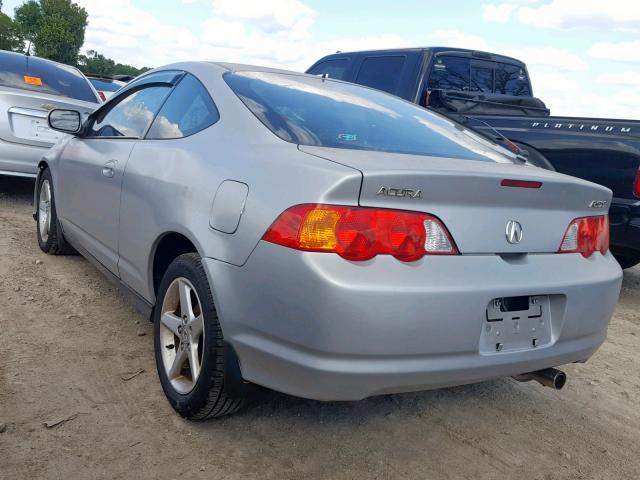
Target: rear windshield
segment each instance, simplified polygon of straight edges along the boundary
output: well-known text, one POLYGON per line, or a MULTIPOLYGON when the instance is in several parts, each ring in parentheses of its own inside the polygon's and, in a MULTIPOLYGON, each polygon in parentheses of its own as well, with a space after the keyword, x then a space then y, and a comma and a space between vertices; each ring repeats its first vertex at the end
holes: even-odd
POLYGON ((114 92, 120 89, 123 83, 116 82, 112 80, 103 79, 89 78, 89 80, 96 89, 96 90, 103 91, 114 92))
POLYGON ((450 91, 477 91, 515 96, 531 96, 531 91, 527 74, 523 66, 499 62, 480 60, 457 56, 440 55, 435 58, 429 77, 428 88, 450 91))
POLYGON ((224 77, 229 86, 258 119, 277 136, 286 141, 302 145, 447 157, 508 163, 513 162, 505 151, 464 127, 436 114, 386 93, 356 85, 328 79, 298 75, 258 72, 227 73, 224 77))
POLYGON ((72 67, 45 61, 39 58, 16 55, 5 54, 0 56, 0 85, 15 88, 65 97, 89 102, 98 103, 97 99, 86 79, 79 71, 72 67))

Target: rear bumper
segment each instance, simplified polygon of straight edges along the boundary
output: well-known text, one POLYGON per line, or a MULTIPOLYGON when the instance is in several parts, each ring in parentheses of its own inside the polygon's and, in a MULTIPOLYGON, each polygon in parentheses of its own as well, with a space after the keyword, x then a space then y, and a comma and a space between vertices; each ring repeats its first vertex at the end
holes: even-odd
POLYGON ((31 177, 35 178, 37 174, 37 167, 39 162, 48 149, 48 147, 43 147, 7 142, 0 139, 0 174, 7 175, 31 177))
POLYGON ((640 201, 631 201, 620 199, 614 199, 609 213, 611 228, 611 248, 614 253, 627 256, 634 257, 640 256, 640 201))
POLYGON ((529 255, 516 260, 505 260, 496 255, 430 257, 411 264, 404 264, 390 257, 382 256, 356 265, 331 254, 297 252, 261 241, 247 263, 242 268, 207 258, 204 262, 212 283, 225 337, 234 347, 240 359, 243 378, 252 382, 293 395, 322 400, 354 400, 377 394, 437 388, 518 374, 588 359, 605 339, 607 326, 618 298, 621 282, 621 270, 611 255, 594 255, 588 259, 572 254, 529 255), (522 295, 552 295, 550 342, 541 346, 498 352, 485 350, 482 339, 487 305, 495 298, 522 295))

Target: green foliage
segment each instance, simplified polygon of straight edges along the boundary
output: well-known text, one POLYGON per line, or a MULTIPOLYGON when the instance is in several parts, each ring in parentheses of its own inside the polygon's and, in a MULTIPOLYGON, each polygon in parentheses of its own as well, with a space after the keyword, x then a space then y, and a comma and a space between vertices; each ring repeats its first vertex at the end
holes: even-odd
POLYGON ((0 12, 0 50, 19 51, 24 51, 24 43, 21 35, 11 18, 0 12))
POLYGON ((69 0, 29 0, 21 6, 16 8, 14 22, 26 39, 32 42, 35 54, 38 56, 73 65, 77 63, 79 51, 84 42, 84 37, 88 15, 85 9, 69 0))
POLYGON ((78 67, 85 73, 100 75, 110 75, 114 73, 115 63, 112 59, 107 58, 103 55, 93 50, 89 50, 86 55, 79 55, 78 60, 78 67))
POLYGON ((137 76, 151 69, 150 67, 137 68, 130 65, 123 64, 117 63, 114 68, 114 74, 125 74, 130 75, 137 76))
POLYGON ((132 66, 118 63, 116 64, 114 60, 108 58, 94 50, 89 50, 86 55, 79 55, 78 60, 78 67, 86 74, 107 75, 124 74, 136 76, 148 70, 148 67, 144 67, 140 69, 132 66))

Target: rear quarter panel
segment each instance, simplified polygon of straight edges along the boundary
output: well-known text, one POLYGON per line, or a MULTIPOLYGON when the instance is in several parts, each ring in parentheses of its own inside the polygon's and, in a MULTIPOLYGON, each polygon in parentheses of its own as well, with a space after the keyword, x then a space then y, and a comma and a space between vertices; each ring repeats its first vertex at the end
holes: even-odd
POLYGON ((199 77, 208 88, 220 112, 220 120, 209 128, 187 138, 176 140, 144 140, 137 143, 126 166, 123 182, 120 212, 119 269, 122 280, 150 301, 154 300, 152 273, 155 248, 159 239, 168 232, 178 232, 190 239, 201 255, 235 265, 242 265, 276 217, 292 205, 311 202, 325 202, 357 204, 362 175, 357 170, 299 152, 296 145, 280 140, 263 126, 228 88, 220 76, 215 77, 206 69, 199 77), (220 185, 224 180, 233 180, 248 185, 248 194, 237 230, 232 235, 209 227, 212 203, 220 185))

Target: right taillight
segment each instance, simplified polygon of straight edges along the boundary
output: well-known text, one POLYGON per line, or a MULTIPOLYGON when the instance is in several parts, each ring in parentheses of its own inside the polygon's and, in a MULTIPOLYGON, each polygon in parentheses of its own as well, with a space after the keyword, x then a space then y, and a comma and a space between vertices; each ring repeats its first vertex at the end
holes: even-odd
POLYGON ((633 193, 635 197, 640 198, 640 167, 639 167, 636 174, 635 178, 634 185, 633 193))
POLYGON ((558 253, 581 253, 583 257, 587 258, 597 251, 604 255, 609 248, 609 224, 607 214, 600 216, 594 216, 577 218, 572 221, 566 231, 558 253))
POLYGON ((423 213, 386 209, 314 204, 302 204, 290 208, 281 214, 263 236, 263 240, 290 248, 305 251, 335 253, 346 259, 353 261, 364 261, 379 255, 391 255, 399 260, 407 262, 416 261, 426 255, 456 255, 458 251, 449 233, 440 220, 431 215, 423 213))

